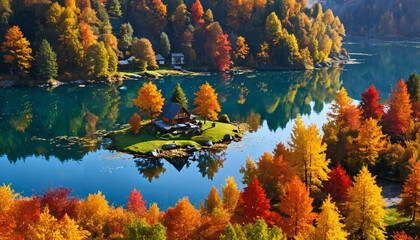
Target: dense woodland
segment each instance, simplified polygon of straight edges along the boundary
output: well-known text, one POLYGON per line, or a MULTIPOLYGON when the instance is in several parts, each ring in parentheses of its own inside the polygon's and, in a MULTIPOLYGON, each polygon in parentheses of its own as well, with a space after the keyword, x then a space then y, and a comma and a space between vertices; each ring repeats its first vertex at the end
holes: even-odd
POLYGON ((328 122, 323 125, 323 137, 315 125, 305 125, 299 115, 295 121, 288 143, 279 143, 272 153, 266 152, 256 160, 248 159, 240 171, 243 175, 242 181, 247 186, 240 192, 232 176, 228 178, 222 188, 222 198, 214 186, 210 191, 207 198, 196 209, 186 197, 162 213, 155 203, 148 207, 137 189, 132 190, 125 207, 110 206, 102 193, 93 194, 84 199, 70 196, 72 189, 51 187, 42 194, 35 193, 31 198, 22 198, 8 185, 0 186, 0 237, 8 239, 222 239, 382 239, 405 240, 416 239, 420 222, 420 163, 418 157, 420 148, 419 121, 420 77, 415 72, 405 81, 401 79, 385 104, 380 102, 381 98, 373 85, 363 92, 359 106, 348 96, 344 87, 339 91, 328 114, 328 122), (385 225, 386 205, 381 196, 382 188, 377 186, 375 173, 379 170, 389 178, 404 180, 402 199, 396 210, 408 220, 400 229, 390 229, 385 225))
POLYGON ((352 35, 361 36, 395 38, 420 38, 420 0, 401 0, 395 1, 373 0, 326 0, 326 6, 332 9, 337 16, 339 16, 345 26, 347 31, 352 35))
POLYGON ((344 26, 331 10, 323 10, 321 4, 314 4, 308 8, 306 0, 284 0, 232 1, 212 0, 208 1, 156 0, 108 0, 69 0, 54 2, 47 0, 1 0, 0 5, 0 31, 1 53, 0 69, 3 73, 27 83, 31 79, 43 83, 53 79, 64 81, 80 79, 106 79, 114 75, 118 68, 118 59, 126 59, 131 56, 136 57, 131 67, 138 69, 157 69, 155 54, 162 54, 169 64, 170 53, 179 52, 185 55, 187 66, 224 71, 233 66, 297 69, 312 68, 314 63, 325 63, 329 58, 338 59, 340 53, 346 55, 345 49, 341 49, 341 41, 345 33, 344 26))

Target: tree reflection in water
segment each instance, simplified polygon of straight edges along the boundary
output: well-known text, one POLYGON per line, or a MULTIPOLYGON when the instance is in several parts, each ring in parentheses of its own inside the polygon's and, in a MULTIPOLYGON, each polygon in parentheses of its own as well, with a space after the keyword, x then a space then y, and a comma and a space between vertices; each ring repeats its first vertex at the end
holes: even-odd
POLYGON ((149 180, 151 183, 154 178, 159 179, 161 173, 165 173, 167 171, 166 170, 163 165, 164 165, 160 159, 136 159, 135 162, 137 168, 140 174, 141 175, 145 178, 149 180))

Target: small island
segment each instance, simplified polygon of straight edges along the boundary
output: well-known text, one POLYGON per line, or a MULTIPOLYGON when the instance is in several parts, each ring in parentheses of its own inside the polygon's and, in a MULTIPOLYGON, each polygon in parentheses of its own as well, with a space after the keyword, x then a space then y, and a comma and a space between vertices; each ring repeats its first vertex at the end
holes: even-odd
POLYGON ((242 125, 239 123, 231 123, 226 113, 217 118, 217 112, 221 111, 215 91, 207 82, 201 86, 194 101, 194 105, 199 106, 192 110, 196 115, 191 114, 188 110, 187 104, 187 100, 179 84, 176 87, 170 100, 165 103, 160 92, 151 81, 142 87, 138 92, 138 98, 133 100, 135 105, 140 107, 140 112, 146 114, 150 120, 142 121, 140 117, 136 112, 130 119, 130 127, 122 130, 110 132, 105 136, 113 141, 108 148, 142 157, 159 158, 175 158, 188 156, 199 150, 220 150, 226 148, 227 144, 233 141, 240 141, 242 137, 242 125), (213 121, 207 121, 208 118, 213 121))

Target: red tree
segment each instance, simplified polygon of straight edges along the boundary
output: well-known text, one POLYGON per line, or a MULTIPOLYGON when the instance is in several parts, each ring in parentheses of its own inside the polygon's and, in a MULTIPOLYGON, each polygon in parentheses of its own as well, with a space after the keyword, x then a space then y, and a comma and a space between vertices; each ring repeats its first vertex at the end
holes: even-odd
POLYGON ((192 5, 191 9, 193 21, 196 29, 200 29, 204 23, 204 21, 202 18, 204 11, 200 1, 199 0, 195 0, 197 1, 192 5))
POLYGON ((15 234, 19 234, 23 236, 25 235, 28 230, 30 225, 32 225, 39 220, 40 215, 39 200, 36 198, 25 198, 23 199, 15 200, 13 212, 13 214, 15 217, 16 223, 15 234))
POLYGON ((134 113, 132 117, 131 117, 129 122, 130 126, 130 130, 135 134, 137 134, 138 133, 140 128, 141 128, 141 120, 140 116, 136 113, 134 113))
POLYGON ((397 84, 397 90, 391 89, 392 94, 392 98, 387 101, 389 108, 384 118, 384 131, 392 137, 393 139, 398 140, 402 139, 409 128, 410 120, 412 111, 412 107, 410 102, 409 95, 407 91, 407 87, 403 78, 397 84))
POLYGON ((352 186, 352 182, 350 177, 347 174, 345 168, 344 170, 339 162, 337 166, 337 167, 333 169, 332 170, 329 174, 329 179, 325 184, 325 189, 331 196, 334 202, 344 202, 347 200, 348 192, 347 194, 348 188, 352 186))
POLYGON ((146 212, 147 210, 145 206, 146 201, 143 201, 142 198, 143 197, 140 193, 140 191, 137 191, 135 187, 134 190, 131 191, 130 195, 131 196, 126 198, 129 200, 127 204, 127 209, 132 212, 139 214, 142 214, 146 212))
POLYGON ((359 107, 361 111, 361 115, 363 119, 367 119, 371 118, 379 120, 381 120, 383 113, 384 113, 383 108, 383 104, 379 103, 379 101, 383 98, 379 97, 379 91, 376 91, 375 86, 372 84, 369 88, 365 90, 365 93, 362 93, 362 96, 361 101, 359 107))
POLYGON ((244 210, 246 217, 247 222, 251 222, 254 223, 258 219, 263 219, 265 220, 269 218, 270 214, 270 200, 266 198, 265 192, 260 183, 254 174, 252 181, 248 186, 243 189, 245 190, 241 193, 240 200, 240 208, 244 210))
POLYGON ((228 40, 228 34, 222 34, 218 36, 217 43, 217 63, 219 71, 225 71, 229 69, 230 65, 230 52, 232 49, 230 42, 228 40))
POLYGON ((73 219, 76 215, 76 208, 79 201, 77 197, 69 197, 73 189, 61 187, 52 188, 52 186, 47 190, 43 189, 43 194, 41 197, 36 194, 36 198, 40 200, 39 201, 41 209, 42 209, 48 205, 49 210, 51 215, 58 219, 60 219, 66 214, 73 219))

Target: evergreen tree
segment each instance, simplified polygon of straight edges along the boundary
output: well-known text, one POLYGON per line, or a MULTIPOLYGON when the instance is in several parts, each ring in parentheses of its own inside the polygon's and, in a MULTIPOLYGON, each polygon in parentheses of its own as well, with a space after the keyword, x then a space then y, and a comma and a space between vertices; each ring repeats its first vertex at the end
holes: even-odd
POLYGON ((183 106, 186 109, 188 109, 188 100, 187 100, 183 91, 179 83, 178 83, 174 90, 172 94, 171 101, 172 102, 176 103, 183 106))
POLYGON ((110 16, 116 17, 120 17, 122 16, 121 5, 119 0, 108 0, 107 5, 108 3, 108 12, 110 16))
POLYGON ((93 44, 89 49, 89 51, 87 57, 87 67, 89 71, 88 74, 93 77, 96 78, 108 77, 109 74, 108 67, 109 60, 108 53, 103 42, 98 42, 100 43, 93 44))
POLYGON ((115 50, 112 50, 111 46, 108 45, 106 49, 107 50, 108 60, 108 70, 110 74, 117 72, 118 66, 118 60, 117 56, 114 51, 115 50))
POLYGON ((159 46, 161 55, 166 59, 168 57, 169 57, 171 51, 171 47, 168 36, 167 35, 165 32, 162 32, 159 39, 159 46))
POLYGON ((420 101, 420 77, 417 73, 416 70, 415 72, 411 74, 406 82, 408 92, 410 95, 410 99, 412 103, 420 101))
POLYGON ((49 43, 46 39, 43 39, 36 53, 36 58, 35 65, 37 70, 37 74, 38 78, 42 81, 47 81, 53 78, 57 77, 58 66, 57 63, 57 55, 52 49, 49 43))

